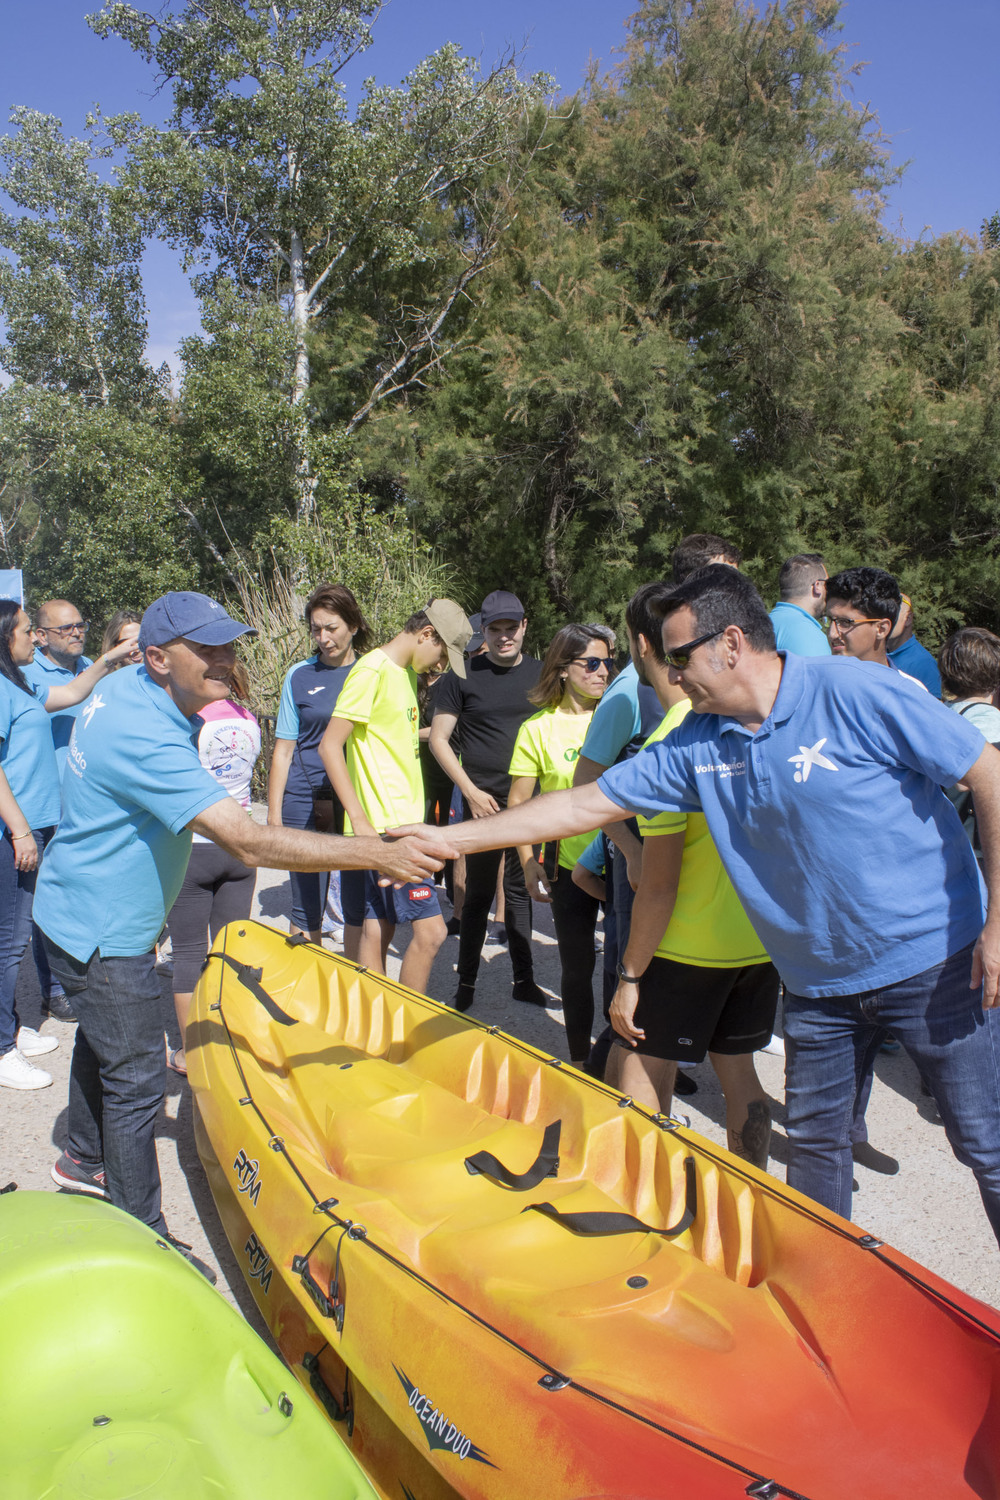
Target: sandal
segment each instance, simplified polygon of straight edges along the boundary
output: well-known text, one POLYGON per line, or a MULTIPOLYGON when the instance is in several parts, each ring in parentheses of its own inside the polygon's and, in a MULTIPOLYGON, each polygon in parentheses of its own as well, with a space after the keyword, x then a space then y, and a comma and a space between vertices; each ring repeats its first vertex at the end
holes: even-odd
POLYGON ((185 1078, 188 1076, 186 1067, 178 1065, 177 1060, 179 1056, 183 1053, 184 1048, 179 1048, 170 1051, 168 1056, 167 1063, 168 1068, 180 1076, 185 1078))

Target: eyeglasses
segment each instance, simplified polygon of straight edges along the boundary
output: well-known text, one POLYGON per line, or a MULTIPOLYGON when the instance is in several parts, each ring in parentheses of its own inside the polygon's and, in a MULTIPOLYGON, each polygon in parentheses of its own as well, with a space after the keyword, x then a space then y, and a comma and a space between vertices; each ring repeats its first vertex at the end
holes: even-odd
POLYGON ((90 621, 78 621, 70 624, 56 627, 36 625, 36 630, 44 630, 47 634, 61 636, 72 634, 79 634, 86 636, 90 628, 90 621))
POLYGON ((586 667, 586 670, 592 673, 599 671, 602 666, 606 669, 610 671, 612 664, 610 657, 589 656, 585 657, 576 657, 571 659, 571 661, 582 664, 586 667))
POLYGON ((691 655, 696 648, 722 634, 727 626, 705 634, 673 650, 665 652, 665 660, 669 666, 679 671, 686 669, 690 662, 691 655))
POLYGON ((868 617, 856 620, 850 620, 840 617, 828 616, 829 630, 840 635, 847 635, 857 626, 863 623, 879 623, 882 617, 868 617))

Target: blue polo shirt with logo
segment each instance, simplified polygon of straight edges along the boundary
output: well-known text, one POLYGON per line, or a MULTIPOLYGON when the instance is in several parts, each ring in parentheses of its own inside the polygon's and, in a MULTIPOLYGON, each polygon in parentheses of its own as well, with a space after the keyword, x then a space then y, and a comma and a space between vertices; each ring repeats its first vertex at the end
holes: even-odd
POLYGON ((691 713, 667 738, 603 774, 597 785, 617 804, 650 817, 666 810, 703 811, 722 860, 753 925, 790 991, 805 996, 852 994, 900 981, 939 964, 977 938, 984 919, 982 886, 971 846, 942 787, 960 781, 984 749, 983 735, 915 684, 855 658, 809 659, 780 653, 784 668, 774 708, 756 733, 723 716, 691 713))
MULTIPOLYGON (((71 682, 75 676, 92 665, 92 660, 85 656, 79 658, 75 670, 64 668, 47 658, 37 647, 32 662, 23 668, 26 679, 39 689, 39 697, 45 702, 48 689, 71 682)), ((61 776, 65 765, 69 743, 76 718, 83 705, 79 704, 56 712, 48 716, 51 735, 55 750, 58 769, 61 776)))
POLYGON ((149 954, 182 884, 192 843, 186 825, 204 809, 229 795, 200 761, 196 743, 202 720, 186 717, 141 666, 129 666, 108 676, 82 707, 71 740, 63 780, 63 815, 40 868, 34 900, 33 918, 48 937, 82 963, 98 951, 104 958, 149 954))

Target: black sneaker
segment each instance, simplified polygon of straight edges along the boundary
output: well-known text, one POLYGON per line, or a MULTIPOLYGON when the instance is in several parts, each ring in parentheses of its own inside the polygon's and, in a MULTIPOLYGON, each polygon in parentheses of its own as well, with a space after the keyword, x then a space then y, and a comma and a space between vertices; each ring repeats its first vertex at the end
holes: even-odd
POLYGON ((865 1167, 869 1170, 884 1175, 896 1175, 900 1169, 900 1164, 898 1160, 872 1146, 870 1142, 865 1141, 852 1144, 852 1157, 854 1162, 865 1167))
POLYGON ((453 916, 446 922, 446 932, 448 936, 454 937, 460 935, 461 925, 461 920, 457 917, 453 916))
POLYGON ((168 1233, 164 1233, 159 1236, 160 1242, 168 1245, 175 1250, 209 1281, 212 1286, 216 1285, 218 1277, 215 1271, 195 1254, 191 1246, 177 1239, 168 1233))
POLYGON ((468 1011, 472 1007, 475 997, 475 985, 459 981, 452 1003, 456 1010, 463 1013, 468 1011))
POLYGON ((56 993, 49 996, 42 1004, 42 1011, 55 1019, 66 1022, 77 1022, 77 1016, 64 993, 56 993))
POLYGON ((684 1097, 694 1095, 698 1090, 698 1086, 695 1080, 685 1073, 678 1069, 673 1090, 674 1094, 684 1097))
POLYGON ((512 997, 516 1001, 545 1008, 556 1003, 532 980, 517 981, 513 984, 512 997))
POLYGON ((90 1171, 64 1151, 51 1170, 51 1178, 60 1188, 106 1199, 108 1196, 104 1169, 94 1172, 90 1171))

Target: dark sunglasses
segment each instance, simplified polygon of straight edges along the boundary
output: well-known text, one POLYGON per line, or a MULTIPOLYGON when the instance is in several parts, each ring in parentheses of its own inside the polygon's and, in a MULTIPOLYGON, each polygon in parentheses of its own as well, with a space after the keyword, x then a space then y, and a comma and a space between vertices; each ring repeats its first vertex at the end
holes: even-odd
POLYGON ((570 659, 574 662, 583 664, 589 672, 598 672, 603 665, 610 672, 613 664, 610 657, 596 656, 589 656, 585 657, 577 657, 570 659))
POLYGON ((689 665, 692 652, 699 646, 721 635, 727 627, 723 627, 696 638, 674 650, 665 652, 665 660, 667 664, 676 670, 684 670, 689 665))

